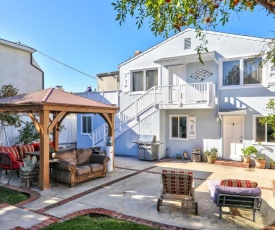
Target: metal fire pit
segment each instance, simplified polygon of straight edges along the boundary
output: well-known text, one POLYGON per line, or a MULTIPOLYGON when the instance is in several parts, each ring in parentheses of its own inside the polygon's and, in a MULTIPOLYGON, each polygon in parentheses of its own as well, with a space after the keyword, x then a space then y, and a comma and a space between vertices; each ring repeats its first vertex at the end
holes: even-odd
POLYGON ((146 160, 150 161, 155 160, 158 158, 158 154, 160 142, 157 142, 156 139, 155 135, 140 135, 139 140, 133 143, 139 144, 138 145, 138 158, 141 160, 146 160))

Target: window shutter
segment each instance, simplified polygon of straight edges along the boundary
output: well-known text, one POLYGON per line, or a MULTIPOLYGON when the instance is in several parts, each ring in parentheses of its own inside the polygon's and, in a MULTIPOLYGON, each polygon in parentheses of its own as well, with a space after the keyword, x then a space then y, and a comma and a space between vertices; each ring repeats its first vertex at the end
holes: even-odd
POLYGON ((130 73, 129 71, 125 71, 123 74, 123 91, 124 93, 128 93, 130 89, 129 86, 130 88, 130 73))

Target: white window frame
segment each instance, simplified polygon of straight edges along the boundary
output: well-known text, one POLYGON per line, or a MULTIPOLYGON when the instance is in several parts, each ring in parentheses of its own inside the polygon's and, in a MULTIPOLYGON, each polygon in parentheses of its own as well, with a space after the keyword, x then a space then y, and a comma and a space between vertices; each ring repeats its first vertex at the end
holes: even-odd
POLYGON ((188 120, 189 115, 183 114, 172 114, 174 115, 169 115, 169 140, 189 140, 188 136, 189 130, 188 131, 189 123, 188 125, 189 120, 189 118, 188 120), (172 117, 186 117, 186 138, 182 138, 178 137, 179 138, 172 137, 172 117))
POLYGON ((159 67, 151 67, 147 68, 144 68, 131 70, 130 73, 130 93, 133 94, 139 94, 145 92, 146 92, 146 90, 138 91, 133 91, 133 74, 134 72, 138 72, 142 71, 143 73, 143 85, 145 90, 146 88, 146 71, 155 70, 157 70, 157 77, 158 83, 157 87, 159 85, 160 79, 160 72, 159 67))
MULTIPOLYGON (((265 64, 262 68, 262 81, 261 83, 251 84, 243 84, 243 76, 244 68, 243 70, 244 64, 244 60, 246 59, 253 58, 253 56, 243 56, 241 57, 224 58, 220 58, 219 60, 220 78, 220 89, 230 89, 247 88, 251 88, 264 87, 262 86, 267 87, 266 82, 266 76, 267 72, 266 70, 266 66, 265 64), (223 63, 228 61, 240 61, 240 84, 238 85, 223 85, 223 63)), ((261 58, 263 58, 262 56, 261 58)))
MULTIPOLYGON (((258 114, 253 114, 252 116, 253 120, 252 118, 253 125, 252 123, 253 131, 253 144, 257 144, 260 142, 256 141, 256 119, 259 118, 264 117, 264 115, 258 114)), ((266 145, 275 146, 275 142, 267 142, 267 124, 265 124, 265 141, 260 143, 262 144, 260 145, 266 145)))
POLYGON ((84 115, 84 113, 81 117, 81 135, 90 135, 92 133, 93 129, 92 130, 93 126, 93 115, 86 115, 88 114, 84 115), (91 119, 91 133, 89 133, 83 132, 83 117, 90 117, 91 119))

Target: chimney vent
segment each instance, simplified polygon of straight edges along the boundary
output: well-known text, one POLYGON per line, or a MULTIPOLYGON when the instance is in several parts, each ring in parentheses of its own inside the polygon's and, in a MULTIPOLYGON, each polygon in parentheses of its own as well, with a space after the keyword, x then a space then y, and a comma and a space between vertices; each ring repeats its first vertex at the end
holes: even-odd
POLYGON ((135 51, 134 53, 134 57, 135 57, 142 53, 141 51, 135 51))

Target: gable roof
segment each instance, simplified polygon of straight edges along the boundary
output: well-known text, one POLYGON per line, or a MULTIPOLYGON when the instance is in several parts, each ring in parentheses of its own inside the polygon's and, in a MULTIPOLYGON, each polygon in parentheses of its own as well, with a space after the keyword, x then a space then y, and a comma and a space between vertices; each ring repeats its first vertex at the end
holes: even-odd
MULTIPOLYGON (((196 30, 191 28, 186 28, 186 29, 165 40, 150 48, 136 56, 133 57, 118 65, 119 68, 124 65, 132 61, 137 59, 142 56, 159 47, 173 39, 177 38, 177 37, 189 32, 196 32, 196 30)), ((250 36, 242 35, 227 33, 213 31, 203 30, 203 32, 207 34, 223 36, 228 37, 243 39, 249 40, 262 41, 267 39, 268 38, 263 38, 250 36)))
POLYGON ((70 107, 73 113, 78 111, 75 108, 91 108, 91 107, 99 109, 108 109, 117 110, 118 108, 114 106, 105 104, 97 101, 82 97, 77 95, 53 88, 48 88, 50 89, 46 89, 34 92, 21 94, 14 96, 0 99, 0 111, 5 111, 8 107, 23 106, 43 106, 47 105, 62 106, 70 107))
POLYGON ((17 49, 18 49, 32 53, 36 52, 36 50, 28 46, 24 45, 19 42, 17 43, 2 39, 0 39, 0 44, 6 46, 11 47, 17 49))

